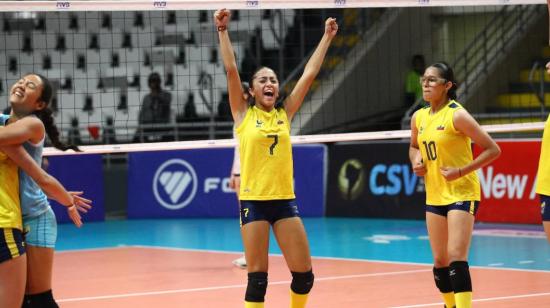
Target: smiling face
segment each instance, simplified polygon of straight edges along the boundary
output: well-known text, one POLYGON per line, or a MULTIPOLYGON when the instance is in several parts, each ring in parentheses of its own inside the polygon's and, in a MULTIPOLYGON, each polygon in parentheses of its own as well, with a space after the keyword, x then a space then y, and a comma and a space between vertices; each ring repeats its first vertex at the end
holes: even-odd
POLYGON ((256 106, 264 110, 269 111, 273 109, 279 95, 279 82, 276 75, 274 71, 266 67, 264 67, 257 71, 253 77, 252 80, 251 94, 254 99, 256 106))
POLYGON ((20 115, 28 115, 35 111, 46 107, 46 103, 41 100, 41 97, 44 85, 40 77, 33 74, 25 76, 16 82, 11 88, 9 100, 14 113, 20 115))

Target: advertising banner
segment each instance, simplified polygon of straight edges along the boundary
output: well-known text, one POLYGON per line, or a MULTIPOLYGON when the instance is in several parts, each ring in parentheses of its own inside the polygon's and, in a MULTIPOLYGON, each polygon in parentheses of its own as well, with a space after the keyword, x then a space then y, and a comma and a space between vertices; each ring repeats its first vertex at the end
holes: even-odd
MULTIPOLYGON (((92 208, 87 214, 81 214, 83 223, 94 221, 101 221, 105 219, 104 192, 104 184, 102 160, 101 155, 87 155, 52 156, 47 158, 49 163, 47 171, 49 173, 61 182, 66 189, 70 191, 84 191, 84 197, 93 201, 92 208)), ((66 208, 58 204, 54 201, 50 200, 53 209, 56 215, 58 222, 62 223, 71 222, 67 214, 66 208)))
MULTIPOLYGON (((481 194, 482 200, 477 216, 477 221, 490 222, 523 223, 541 223, 541 210, 538 197, 535 192, 536 174, 538 166, 541 145, 540 140, 524 140, 520 141, 497 141, 503 153, 498 159, 478 171, 481 187, 481 194)), ((474 147, 474 153, 476 157, 481 151, 479 147, 474 147)))
MULTIPOLYGON (((220 149, 208 149, 134 153, 129 153, 128 172, 128 218, 168 218, 191 217, 238 217, 238 204, 236 195, 233 190, 229 188, 229 177, 233 159, 234 150, 230 147, 220 149)), ((319 217, 324 215, 324 201, 326 146, 322 145, 310 145, 293 147, 295 190, 299 209, 301 217, 319 217)))
POLYGON ((408 156, 409 142, 394 141, 396 142, 373 142, 357 144, 339 144, 329 147, 329 158, 330 156, 327 193, 327 216, 360 217, 401 218, 424 219, 425 197, 423 179, 418 177, 412 172, 408 156))

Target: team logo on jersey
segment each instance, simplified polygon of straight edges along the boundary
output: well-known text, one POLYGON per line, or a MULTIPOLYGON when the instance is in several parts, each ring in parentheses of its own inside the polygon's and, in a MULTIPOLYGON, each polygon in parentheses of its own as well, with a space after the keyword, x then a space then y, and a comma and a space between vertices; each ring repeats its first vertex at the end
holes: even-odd
POLYGON ((156 171, 153 181, 153 190, 155 197, 160 204, 164 207, 171 210, 175 210, 183 208, 189 204, 193 199, 197 191, 198 182, 196 173, 192 166, 187 162, 181 159, 170 159, 162 164, 156 171))
POLYGON ((443 130, 446 128, 442 125, 439 126, 435 129, 439 130, 443 130))
POLYGON ((256 127, 258 128, 262 126, 263 122, 260 120, 256 120, 256 127))
POLYGON ((277 124, 280 125, 284 124, 284 121, 280 120, 278 120, 277 124))
POLYGON ((420 125, 418 133, 419 135, 423 133, 424 128, 425 127, 421 126, 420 125))

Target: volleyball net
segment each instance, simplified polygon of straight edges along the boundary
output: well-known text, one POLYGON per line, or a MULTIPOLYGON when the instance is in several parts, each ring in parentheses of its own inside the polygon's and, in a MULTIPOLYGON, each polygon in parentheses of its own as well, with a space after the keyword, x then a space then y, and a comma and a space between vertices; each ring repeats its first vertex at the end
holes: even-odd
POLYGON ((550 80, 543 68, 549 57, 546 1, 482 1, 438 1, 434 0, 368 1, 339 0, 327 1, 142 1, 0 1, 0 109, 8 108, 10 88, 22 75, 32 72, 44 75, 54 84, 55 95, 51 105, 64 139, 95 151, 131 151, 142 147, 130 143, 185 141, 179 145, 163 143, 165 148, 193 148, 197 143, 203 146, 232 145, 232 121, 228 101, 225 71, 218 50, 217 34, 213 24, 213 10, 223 7, 232 9, 232 21, 229 29, 242 79, 246 81, 258 66, 270 66, 277 72, 283 93, 287 93, 296 83, 310 54, 323 34, 324 20, 329 16, 337 18, 340 26, 322 68, 293 124, 293 134, 306 137, 295 137, 295 141, 328 142, 338 141, 338 137, 365 140, 371 135, 359 132, 384 131, 378 136, 403 139, 413 111, 423 104, 419 94, 418 71, 431 63, 444 60, 454 68, 459 84, 459 100, 482 124, 531 123, 508 126, 508 129, 542 129, 541 123, 548 115, 550 80), (163 95, 151 95, 150 83, 160 84, 163 95))

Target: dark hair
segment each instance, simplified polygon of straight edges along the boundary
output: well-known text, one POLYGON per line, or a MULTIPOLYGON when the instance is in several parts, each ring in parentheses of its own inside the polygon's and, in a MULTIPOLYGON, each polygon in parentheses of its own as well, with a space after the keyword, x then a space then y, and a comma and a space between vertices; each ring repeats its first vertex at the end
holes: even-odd
MULTIPOLYGON (((254 78, 259 71, 265 68, 265 69, 269 69, 273 71, 272 69, 266 66, 261 66, 255 70, 254 71, 251 75, 250 78, 248 85, 249 88, 253 88, 253 82, 254 78)), ((275 108, 278 109, 283 108, 284 96, 280 95, 278 100, 275 104, 275 108)), ((250 106, 255 106, 255 101, 250 94, 249 103, 250 106)), ((279 86, 279 95, 281 92, 281 90, 279 86)), ((246 82, 242 82, 243 87, 246 82)))
POLYGON ((54 147, 64 151, 71 149, 78 152, 82 151, 75 145, 62 143, 59 139, 60 134, 58 129, 54 122, 53 113, 49 106, 51 100, 53 95, 53 88, 49 80, 45 77, 39 74, 33 74, 40 78, 43 86, 41 95, 39 100, 42 101, 46 104, 45 108, 33 112, 43 123, 45 127, 45 130, 52 143, 54 147))
POLYGON ((440 77, 444 79, 448 82, 452 82, 452 87, 448 90, 447 95, 449 99, 456 100, 457 98, 457 90, 458 86, 454 75, 454 71, 452 69, 447 63, 442 61, 443 62, 438 62, 429 66, 435 68, 439 71, 440 75, 440 77))
POLYGON ((148 78, 148 84, 149 84, 153 81, 158 81, 160 84, 161 80, 161 77, 159 73, 155 72, 154 72, 150 74, 148 78))

